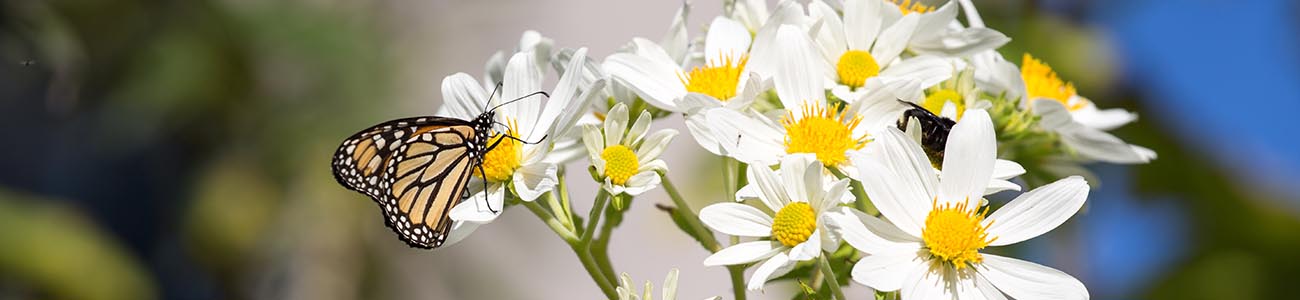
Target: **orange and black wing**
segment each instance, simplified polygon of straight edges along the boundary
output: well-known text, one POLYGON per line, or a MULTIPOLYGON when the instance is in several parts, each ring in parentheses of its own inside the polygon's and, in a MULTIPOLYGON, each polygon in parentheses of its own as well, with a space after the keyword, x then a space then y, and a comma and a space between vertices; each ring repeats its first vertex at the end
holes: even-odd
POLYGON ((480 162, 476 153, 467 145, 475 139, 475 131, 469 123, 459 119, 424 117, 389 121, 359 132, 343 142, 333 159, 334 175, 340 184, 369 196, 379 204, 387 224, 400 238, 411 246, 428 249, 438 247, 446 240, 451 224, 448 214, 452 208, 463 199, 471 172, 480 162))

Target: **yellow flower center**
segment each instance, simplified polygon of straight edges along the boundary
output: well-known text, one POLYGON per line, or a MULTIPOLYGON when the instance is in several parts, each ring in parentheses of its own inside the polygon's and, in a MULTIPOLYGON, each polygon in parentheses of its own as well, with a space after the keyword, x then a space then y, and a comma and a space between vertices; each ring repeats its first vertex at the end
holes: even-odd
POLYGON ((966 108, 962 96, 954 90, 950 89, 942 89, 931 93, 925 98, 921 105, 924 108, 935 114, 940 114, 944 106, 948 101, 956 104, 957 116, 958 121, 966 108))
POLYGON ((1023 57, 1023 61, 1021 69, 1026 86, 1029 99, 1044 98, 1055 100, 1063 104, 1071 111, 1077 110, 1085 106, 1088 101, 1070 101, 1077 93, 1073 84, 1060 79, 1050 66, 1035 58, 1026 52, 1023 57))
POLYGON ((623 145, 614 145, 603 150, 600 157, 605 160, 605 176, 611 179, 611 182, 618 185, 625 185, 628 179, 637 173, 640 165, 636 154, 627 147, 623 145))
POLYGON ((841 55, 836 65, 836 71, 839 77, 839 82, 850 87, 855 88, 862 87, 867 79, 878 75, 880 71, 880 67, 876 61, 869 52, 858 50, 850 50, 841 55))
POLYGON ((784 245, 792 247, 806 241, 810 237, 817 227, 816 220, 816 216, 811 206, 805 202, 793 202, 788 204, 777 212, 774 218, 772 229, 772 236, 784 245))
POLYGON ((823 108, 818 105, 811 105, 804 104, 802 111, 802 118, 796 118, 793 110, 780 120, 786 131, 785 147, 787 153, 814 153, 819 161, 828 166, 838 166, 847 160, 845 152, 852 149, 861 149, 867 144, 866 135, 853 137, 853 131, 861 121, 861 116, 850 117, 840 111, 840 107, 823 108))
POLYGON ((487 145, 491 145, 496 144, 496 147, 486 153, 480 166, 481 172, 475 172, 474 175, 484 177, 488 180, 495 182, 501 182, 509 180, 513 174, 515 170, 519 167, 522 156, 522 144, 517 140, 508 138, 504 135, 518 136, 515 122, 509 121, 508 131, 504 134, 498 133, 488 140, 487 145))
POLYGON ((920 1, 906 0, 902 0, 900 1, 894 0, 893 3, 897 4, 901 12, 905 15, 911 13, 925 13, 934 11, 936 9, 934 7, 920 3, 920 1))
POLYGON ((743 54, 737 59, 729 54, 720 58, 721 65, 707 65, 703 67, 696 67, 684 75, 679 75, 679 79, 685 86, 687 91, 705 94, 722 101, 727 101, 736 95, 736 91, 743 71, 747 62, 748 56, 743 54))
POLYGON ((986 232, 987 226, 981 224, 987 214, 987 210, 981 210, 977 208, 969 208, 964 202, 955 205, 947 204, 941 206, 935 203, 925 222, 922 237, 931 255, 960 269, 982 261, 982 256, 978 251, 986 246, 997 238, 989 238, 986 232))

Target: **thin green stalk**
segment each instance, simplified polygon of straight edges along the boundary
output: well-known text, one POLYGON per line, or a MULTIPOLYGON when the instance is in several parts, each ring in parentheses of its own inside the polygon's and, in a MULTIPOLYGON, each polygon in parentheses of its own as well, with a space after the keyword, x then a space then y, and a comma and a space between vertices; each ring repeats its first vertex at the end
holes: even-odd
POLYGON ((588 244, 592 239, 594 233, 599 222, 607 201, 610 195, 604 188, 599 188, 598 192, 593 202, 593 205, 590 211, 587 224, 584 228, 584 232, 582 234, 581 241, 588 244))
POLYGON ((528 208, 532 212, 567 243, 578 257, 591 278, 601 290, 607 298, 613 299, 618 298, 615 287, 611 282, 600 270, 594 259, 589 252, 586 251, 586 245, 575 235, 570 231, 548 211, 535 201, 524 201, 523 205, 528 208))
POLYGON ((568 211, 561 206, 557 198, 554 193, 549 192, 543 193, 541 197, 544 197, 547 204, 553 216, 555 216, 556 220, 571 232, 575 231, 575 228, 571 220, 570 215, 566 213, 568 211))
MULTIPOLYGON (((704 232, 709 230, 704 226, 695 213, 681 195, 675 186, 665 174, 660 173, 661 181, 665 190, 676 206, 679 212, 684 216, 687 223, 691 230, 699 236, 704 236, 704 232)), ((721 246, 716 240, 708 239, 702 239, 707 249, 711 252, 716 252, 721 250, 721 246)))
POLYGON ((600 231, 590 243, 589 247, 599 266, 608 278, 618 278, 618 274, 614 269, 611 263, 608 252, 608 247, 612 230, 621 224, 623 217, 623 212, 616 209, 610 205, 605 205, 606 220, 602 223, 600 231))
POLYGON ((737 189, 736 184, 736 166, 738 162, 731 158, 724 156, 720 156, 722 163, 722 169, 724 194, 727 198, 728 201, 734 201, 737 189))
MULTIPOLYGON (((667 193, 677 207, 676 211, 681 214, 688 225, 697 237, 709 236, 705 233, 712 233, 701 222, 698 217, 681 195, 675 186, 668 177, 664 173, 660 173, 661 181, 667 193)), ((747 297, 743 277, 744 266, 727 266, 729 272, 735 300, 745 300, 747 297)), ((722 249, 721 245, 714 238, 699 238, 709 251, 715 253, 722 249)))
POLYGON ((836 300, 844 300, 846 299, 840 287, 836 276, 828 260, 825 255, 819 255, 819 268, 824 276, 824 281, 831 291, 836 300))
POLYGON ((557 174, 558 183, 557 184, 557 190, 559 194, 559 198, 568 224, 574 224, 572 208, 566 181, 565 171, 562 168, 557 174))

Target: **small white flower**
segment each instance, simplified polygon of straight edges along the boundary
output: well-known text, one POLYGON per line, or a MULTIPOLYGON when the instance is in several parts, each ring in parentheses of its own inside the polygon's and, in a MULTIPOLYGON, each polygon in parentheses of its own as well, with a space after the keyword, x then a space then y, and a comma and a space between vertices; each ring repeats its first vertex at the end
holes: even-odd
POLYGON ((963 57, 998 48, 1011 40, 1000 32, 981 26, 964 26, 956 20, 959 4, 954 1, 949 1, 938 8, 927 5, 918 0, 895 0, 886 2, 896 10, 903 14, 913 14, 920 15, 916 31, 908 43, 908 49, 921 54, 930 54, 946 56, 963 57))
POLYGON ((842 18, 825 2, 818 0, 809 3, 809 14, 815 18, 820 18, 822 25, 814 35, 822 59, 819 63, 831 68, 821 73, 835 96, 849 102, 854 102, 869 93, 868 82, 878 80, 887 85, 900 81, 915 80, 922 89, 939 83, 952 75, 956 60, 929 55, 906 58, 901 56, 916 32, 923 14, 902 14, 892 2, 877 0, 846 0, 844 7, 844 14, 842 18))
MULTIPOLYGON (((653 300, 652 293, 653 286, 650 281, 646 281, 644 288, 640 294, 637 289, 633 284, 631 278, 627 273, 621 274, 619 285, 616 290, 618 296, 617 300, 653 300)), ((662 293, 660 299, 665 300, 672 300, 676 299, 679 270, 673 267, 668 273, 663 283, 662 293)), ((705 298, 705 300, 719 300, 721 297, 716 297, 705 298)))
POLYGON ((1026 53, 1023 57, 1022 65, 1018 69, 995 52, 985 52, 972 58, 977 70, 976 80, 983 85, 982 89, 995 93, 1005 92, 1007 96, 1021 101, 1022 105, 1042 117, 1041 125, 1044 129, 1057 132, 1064 143, 1085 159, 1114 163, 1128 164, 1145 163, 1157 157, 1156 152, 1143 147, 1129 144, 1106 131, 1116 128, 1136 120, 1137 115, 1122 109, 1099 109, 1093 102, 1078 94, 1073 85, 1063 80, 1046 64, 1026 53))
MULTIPOLYGON (((557 165, 547 160, 555 144, 562 143, 577 117, 592 99, 590 92, 579 94, 580 88, 576 79, 580 72, 570 72, 562 76, 547 100, 541 95, 499 107, 496 113, 496 121, 504 125, 488 143, 497 143, 497 147, 485 154, 480 169, 473 170, 475 177, 468 185, 471 203, 463 203, 453 208, 450 215, 453 220, 485 223, 494 220, 502 210, 507 190, 512 190, 524 201, 532 201, 553 188, 556 183, 557 165), (522 140, 536 143, 523 143, 503 136, 514 136, 522 140)), ((541 90, 542 71, 536 67, 534 54, 523 51, 512 56, 506 68, 500 96, 489 99, 488 91, 468 74, 458 73, 444 78, 442 85, 445 104, 443 108, 447 116, 468 119, 478 116, 485 109, 541 90)), ((585 59, 586 49, 579 49, 570 63, 570 70, 585 59)))
POLYGON ((771 215, 754 207, 739 203, 719 203, 708 206, 700 211, 700 219, 707 226, 722 233, 735 236, 763 238, 762 240, 740 243, 724 249, 706 258, 703 263, 708 266, 736 265, 764 260, 749 279, 748 286, 750 290, 761 289, 768 279, 789 272, 796 262, 818 258, 823 250, 831 251, 839 244, 824 214, 841 204, 852 202, 854 198, 846 193, 849 179, 832 180, 832 176, 824 175, 823 165, 811 155, 790 155, 781 160, 781 167, 777 172, 763 166, 751 166, 748 171, 749 184, 737 194, 738 198, 756 198, 775 214, 771 215))
POLYGON ((860 160, 863 188, 888 222, 846 207, 830 216, 840 226, 843 239, 854 247, 867 253, 854 267, 851 275, 854 280, 881 291, 900 290, 903 299, 1005 299, 1004 293, 1016 299, 1088 299, 1088 292, 1080 281, 1060 271, 1029 262, 980 252, 984 247, 1009 245, 1038 236, 1060 225, 1081 208, 1088 194, 1088 183, 1080 177, 1069 177, 1021 195, 990 215, 978 204, 994 172, 996 143, 992 122, 983 110, 967 110, 949 136, 941 175, 936 176, 921 146, 896 129, 890 127, 877 137, 876 145, 882 148, 876 156, 855 155, 854 160, 860 160))
POLYGON ((654 188, 660 184, 659 171, 667 172, 667 164, 659 158, 678 131, 665 129, 646 135, 653 119, 648 112, 642 111, 630 128, 626 127, 629 120, 627 105, 618 102, 609 112, 602 128, 592 125, 585 125, 583 131, 583 141, 593 165, 599 175, 603 177, 603 188, 611 194, 616 195, 624 193, 635 196, 654 188))

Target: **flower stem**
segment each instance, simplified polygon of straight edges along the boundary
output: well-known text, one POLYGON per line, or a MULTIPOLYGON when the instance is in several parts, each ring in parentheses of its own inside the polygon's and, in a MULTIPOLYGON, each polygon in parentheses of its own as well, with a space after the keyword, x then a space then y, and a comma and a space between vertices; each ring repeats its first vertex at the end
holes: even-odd
MULTIPOLYGON (((687 223, 691 230, 691 234, 697 238, 710 252, 715 253, 722 249, 718 241, 711 236, 711 231, 704 226, 698 217, 681 195, 675 186, 668 177, 664 173, 660 173, 661 181, 665 190, 673 201, 676 208, 675 213, 681 214, 683 220, 687 223)), ((743 275, 744 267, 739 265, 727 267, 729 272, 735 300, 745 300, 747 295, 743 279, 743 275)))
POLYGON ((605 296, 610 299, 617 299, 617 294, 615 288, 610 281, 600 270, 593 257, 586 249, 586 245, 549 212, 536 201, 524 201, 523 205, 531 211, 568 244, 578 257, 591 278, 597 285, 605 296))
POLYGON ((608 253, 608 247, 612 230, 621 224, 623 217, 623 212, 616 209, 610 205, 605 205, 605 213, 607 216, 601 226, 600 232, 590 241, 589 248, 601 269, 605 274, 607 278, 615 279, 618 278, 618 274, 612 267, 608 253))
POLYGON ((574 224, 572 208, 566 182, 565 172, 561 169, 557 174, 558 183, 556 191, 557 190, 559 195, 561 207, 564 209, 567 223, 571 225, 574 224))
POLYGON ((584 231, 580 240, 584 243, 588 243, 591 241, 605 207, 607 201, 610 196, 606 190, 602 188, 600 188, 593 202, 593 205, 590 211, 587 224, 584 228, 584 231))
POLYGON ((838 280, 828 260, 825 255, 819 255, 819 268, 824 276, 824 282, 830 289, 836 300, 842 300, 846 299, 839 285, 838 280))

